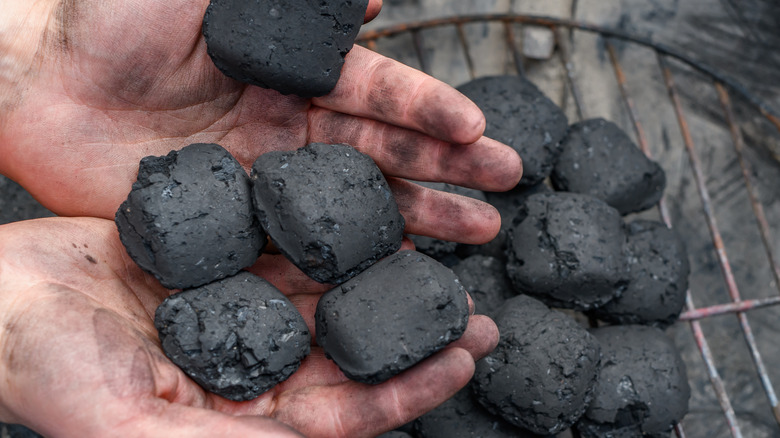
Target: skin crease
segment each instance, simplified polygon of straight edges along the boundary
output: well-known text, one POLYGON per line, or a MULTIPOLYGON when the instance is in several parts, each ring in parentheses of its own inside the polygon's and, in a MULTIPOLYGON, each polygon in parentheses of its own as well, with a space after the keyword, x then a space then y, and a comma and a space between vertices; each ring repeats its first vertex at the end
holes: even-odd
MULTIPOLYGON (((499 337, 493 322, 474 315, 462 340, 382 385, 370 386, 348 381, 317 347, 290 379, 253 401, 237 403, 204 392, 163 356, 152 322, 155 307, 171 293, 134 265, 119 242, 112 216, 129 191, 142 156, 163 154, 195 142, 217 142, 227 147, 247 169, 259 154, 273 149, 294 149, 312 141, 349 143, 373 157, 389 181, 411 233, 470 243, 489 241, 499 230, 499 214, 489 205, 413 185, 401 179, 434 180, 494 191, 512 188, 521 176, 521 161, 511 148, 481 136, 485 121, 476 106, 448 86, 421 73, 357 46, 348 54, 339 84, 328 96, 307 100, 237 83, 218 72, 207 55, 199 27, 207 1, 95 0, 31 0, 29 11, 19 2, 8 8, 19 21, 9 25, 9 14, 0 20, 0 45, 8 57, 0 66, 0 171, 23 185, 48 208, 61 215, 84 217, 37 220, 0 226, 0 394, 0 421, 24 423, 47 436, 265 436, 371 436, 404 424, 447 399, 470 380, 476 360, 493 349, 499 337)), ((277 284, 311 323, 315 302, 325 287, 307 279, 279 255, 265 254, 250 270, 277 284)), ((367 18, 377 14, 382 3, 370 1, 367 18)))

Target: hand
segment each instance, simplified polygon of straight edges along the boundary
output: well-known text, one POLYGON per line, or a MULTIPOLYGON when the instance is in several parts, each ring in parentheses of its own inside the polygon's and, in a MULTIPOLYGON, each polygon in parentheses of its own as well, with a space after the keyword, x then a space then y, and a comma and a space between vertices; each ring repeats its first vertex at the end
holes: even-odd
MULTIPOLYGON (((128 259, 112 221, 86 218, 49 218, 0 226, 0 331, 0 421, 26 424, 47 436, 68 437, 102 436, 273 437, 300 436, 285 424, 310 437, 351 437, 372 436, 406 423, 449 398, 471 378, 475 361, 493 349, 498 337, 494 323, 485 317, 473 316, 463 337, 429 359, 380 385, 372 386, 349 381, 316 345, 294 376, 252 401, 236 403, 203 391, 163 355, 152 320, 156 307, 170 293, 128 259)), ((263 255, 272 259, 261 268, 275 271, 288 282, 276 285, 285 288, 295 283, 299 289, 289 294, 310 324, 321 285, 303 279, 302 274, 288 275, 277 270, 293 269, 289 264, 277 263, 280 256, 263 255)))
MULTIPOLYGON (((328 96, 308 100, 238 83, 221 74, 208 57, 200 26, 208 1, 97 0, 40 0, 29 3, 33 11, 23 15, 25 26, 16 41, 0 41, 0 47, 9 47, 12 81, 4 82, 0 74, 0 171, 20 183, 48 208, 61 215, 112 218, 135 178, 142 156, 161 155, 195 142, 215 142, 227 148, 248 169, 258 155, 271 150, 293 150, 311 142, 348 143, 371 156, 387 176, 407 222, 407 232, 467 243, 485 243, 498 233, 499 215, 492 207, 473 200, 420 188, 398 178, 446 182, 486 190, 507 190, 515 185, 521 176, 521 160, 511 148, 481 136, 486 122, 478 108, 454 89, 418 71, 357 46, 348 54, 339 84, 328 96)), ((380 1, 371 1, 367 19, 378 11, 380 1)))
MULTIPOLYGON (((327 96, 309 101, 237 83, 218 72, 207 55, 199 27, 207 2, 134 0, 116 1, 37 0, 4 5, 0 20, 0 72, 0 171, 24 185, 39 201, 58 214, 111 218, 129 191, 142 156, 163 154, 196 142, 216 142, 228 148, 247 169, 263 151, 295 149, 313 141, 348 143, 373 157, 388 178, 406 220, 408 233, 479 244, 492 238, 499 228, 499 214, 487 204, 421 188, 400 178, 443 181, 486 190, 506 190, 520 179, 521 163, 514 150, 481 136, 485 121, 477 108, 453 89, 421 73, 356 46, 349 54, 338 86, 327 96), (9 26, 8 17, 24 19, 9 26)), ((282 434, 283 422, 308 435, 367 436, 402 424, 445 400, 470 379, 474 360, 487 353, 497 342, 496 326, 484 317, 473 317, 466 335, 452 347, 384 384, 371 387, 348 381, 317 347, 295 375, 253 402, 235 403, 204 392, 162 355, 152 321, 155 308, 169 293, 128 259, 110 220, 60 218, 0 227, 0 396, 0 420, 25 423, 46 434, 69 436, 202 436, 282 434)), ((268 279, 288 295, 309 322, 322 285, 316 285, 279 256, 265 254, 251 270, 268 279)), ((378 3, 372 1, 367 17, 376 12, 378 3)))

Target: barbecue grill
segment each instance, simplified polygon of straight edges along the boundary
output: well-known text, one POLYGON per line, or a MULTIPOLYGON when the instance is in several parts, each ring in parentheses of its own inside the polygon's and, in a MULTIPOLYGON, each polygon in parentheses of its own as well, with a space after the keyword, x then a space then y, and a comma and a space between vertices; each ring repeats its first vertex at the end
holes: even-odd
MULTIPOLYGON (((577 62, 569 38, 572 32, 584 32, 593 35, 599 48, 612 70, 612 82, 639 146, 650 157, 657 160, 670 150, 656 147, 648 140, 647 112, 640 110, 635 93, 643 84, 643 74, 660 77, 679 129, 679 138, 671 138, 667 143, 688 158, 679 164, 697 192, 700 206, 695 214, 682 214, 670 206, 669 194, 660 201, 653 214, 672 228, 708 227, 709 253, 702 258, 712 260, 711 276, 720 277, 718 289, 727 293, 712 293, 712 284, 696 280, 702 276, 692 275, 684 313, 673 329, 689 370, 702 369, 709 381, 705 388, 692 382, 691 414, 674 429, 677 437, 694 436, 780 436, 780 409, 771 376, 780 376, 774 368, 768 368, 765 357, 780 358, 780 347, 771 342, 763 342, 751 318, 761 312, 771 311, 775 319, 780 311, 780 267, 777 263, 770 224, 773 211, 767 208, 760 195, 760 184, 755 175, 756 157, 750 153, 744 132, 746 124, 757 122, 771 127, 766 139, 780 135, 780 114, 736 81, 685 53, 643 37, 579 21, 536 16, 504 14, 462 16, 409 23, 363 32, 358 38, 358 43, 418 68, 434 76, 441 76, 444 70, 436 65, 442 46, 462 58, 463 75, 466 80, 479 76, 479 53, 472 36, 476 27, 498 29, 508 61, 506 73, 524 74, 528 60, 523 57, 521 36, 524 27, 550 28, 555 36, 556 49, 553 60, 561 66, 565 93, 573 104, 575 117, 581 120, 591 115, 578 80, 577 62), (697 90, 718 97, 705 111, 719 115, 716 119, 730 136, 732 164, 740 169, 743 190, 737 195, 748 199, 755 221, 743 247, 762 252, 771 280, 764 283, 765 287, 751 287, 745 298, 734 268, 743 251, 728 250, 723 227, 719 224, 710 177, 702 157, 708 146, 697 131, 699 123, 691 123, 692 115, 703 108, 687 108, 684 90, 679 85, 684 79, 688 85, 693 75, 697 90), (731 370, 724 371, 719 359, 744 353, 749 352, 743 361, 752 364, 750 376, 730 385, 731 370), (654 68, 637 74, 624 64, 622 54, 632 49, 643 50, 654 59, 654 68), (741 413, 745 404, 761 406, 764 430, 747 426, 741 413), (710 328, 734 323, 735 318, 743 339, 721 339, 723 331, 710 328), (754 385, 760 389, 744 394, 734 395, 734 386, 754 385), (719 412, 709 411, 705 402, 708 397, 717 400, 719 412), (679 342, 685 336, 692 337, 693 342, 679 342), (445 44, 441 37, 449 34, 445 44)), ((689 249, 702 246, 682 232, 689 249)))

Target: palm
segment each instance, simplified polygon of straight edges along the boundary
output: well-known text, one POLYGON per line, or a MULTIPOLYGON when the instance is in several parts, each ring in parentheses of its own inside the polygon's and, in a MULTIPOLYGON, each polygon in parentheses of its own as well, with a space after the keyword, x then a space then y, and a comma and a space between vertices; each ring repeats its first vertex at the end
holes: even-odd
POLYGON ((301 147, 307 135, 305 114, 309 106, 307 101, 241 85, 223 76, 210 62, 200 30, 205 3, 193 8, 192 2, 180 1, 157 2, 136 0, 119 7, 112 3, 93 1, 79 2, 63 21, 61 33, 50 49, 56 54, 45 59, 41 74, 34 79, 36 94, 27 96, 14 115, 23 118, 35 117, 39 125, 49 128, 30 132, 6 132, 14 141, 15 150, 26 155, 21 168, 13 169, 23 183, 29 181, 30 190, 56 211, 71 214, 110 217, 129 188, 141 156, 160 155, 193 142, 222 142, 246 165, 266 147, 301 147), (26 176, 42 165, 50 170, 43 175, 26 176), (51 187, 57 187, 60 193, 51 193, 51 187), (250 100, 264 105, 251 105, 250 100))
POLYGON ((466 201, 430 196, 391 177, 400 177, 424 180, 441 180, 487 190, 504 190, 513 186, 520 174, 519 161, 512 150, 479 135, 485 123, 476 107, 449 87, 413 70, 357 46, 348 56, 338 87, 326 97, 308 100, 238 83, 222 75, 212 64, 199 28, 207 2, 128 0, 122 5, 94 0, 71 3, 72 10, 59 14, 60 29, 46 43, 53 56, 44 57, 38 74, 31 78, 30 90, 8 116, 8 128, 0 132, 0 147, 7 148, 9 159, 0 165, 2 171, 21 183, 49 208, 60 214, 111 218, 127 194, 143 155, 161 155, 194 142, 218 142, 230 150, 246 168, 259 154, 274 149, 296 149, 311 141, 346 142, 371 155, 390 179, 408 223, 408 232, 456 238, 472 243, 488 239, 497 231, 496 212, 466 201), (416 215, 423 208, 446 211, 450 223, 435 220, 438 214, 416 215), (453 220, 452 209, 462 210, 463 221, 453 220), (469 146, 449 143, 468 143, 480 140, 469 146))
MULTIPOLYGON (((424 364, 377 387, 349 382, 316 346, 297 373, 288 380, 251 402, 232 402, 202 391, 162 354, 153 323, 155 307, 170 293, 141 271, 126 257, 112 222, 99 219, 69 219, 57 218, 13 224, 0 228, 0 261, 7 270, 2 283, 16 286, 0 291, 5 316, 16 315, 3 322, 9 340, 0 350, 0 370, 5 370, 9 387, 0 386, 11 412, 43 433, 61 436, 119 436, 121 431, 148 430, 146 436, 163 436, 193 419, 191 436, 208 436, 228 424, 240 430, 255 433, 283 428, 259 417, 273 417, 291 425, 308 436, 367 436, 403 424, 451 395, 469 379, 474 366, 472 356, 457 347, 433 357, 424 364), (85 421, 72 421, 74 406, 85 421), (62 430, 66 423, 89 429, 62 430)), ((487 321, 475 317, 460 344, 477 356, 485 355, 490 345, 476 347, 495 327, 487 321)), ((298 291, 285 291, 297 304, 306 319, 310 321, 319 286, 312 282, 300 282, 298 291)))

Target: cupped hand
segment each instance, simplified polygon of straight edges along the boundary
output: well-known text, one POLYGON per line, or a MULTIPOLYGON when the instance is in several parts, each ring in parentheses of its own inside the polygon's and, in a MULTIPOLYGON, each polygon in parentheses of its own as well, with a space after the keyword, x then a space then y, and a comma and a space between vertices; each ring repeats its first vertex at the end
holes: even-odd
MULTIPOLYGON (((0 225, 0 345, 0 421, 24 423, 47 436, 68 437, 103 436, 141 437, 170 436, 204 437, 225 436, 260 437, 268 436, 351 437, 372 436, 402 425, 447 399, 470 380, 476 360, 494 348, 498 336, 495 325, 485 317, 473 316, 463 337, 441 352, 384 383, 373 386, 349 381, 316 345, 294 376, 252 401, 234 402, 203 391, 163 355, 153 323, 155 307, 170 293, 128 259, 112 221, 92 218, 51 218, 0 225)), ((259 268, 293 300, 309 323, 322 286, 286 271, 291 265, 277 262, 274 255, 263 255, 272 259, 259 268)))
MULTIPOLYGON (((61 215, 111 218, 131 188, 142 156, 163 154, 196 142, 215 142, 229 149, 247 169, 261 153, 273 150, 293 150, 310 142, 347 143, 371 156, 387 176, 407 221, 407 232, 469 243, 484 243, 498 232, 499 215, 492 207, 476 201, 419 188, 402 180, 442 181, 495 192, 513 187, 521 176, 521 160, 511 148, 481 136, 486 122, 478 108, 454 89, 422 73, 356 45, 347 56, 340 81, 329 95, 309 100, 239 83, 221 74, 209 58, 200 26, 208 1, 170 0, 164 2, 148 0, 41 0, 53 4, 46 14, 46 28, 38 43, 27 44, 37 51, 29 68, 10 85, 12 91, 0 94, 0 153, 0 171, 20 183, 48 208, 61 215)), ((366 18, 376 15, 381 2, 371 0, 366 18)))

